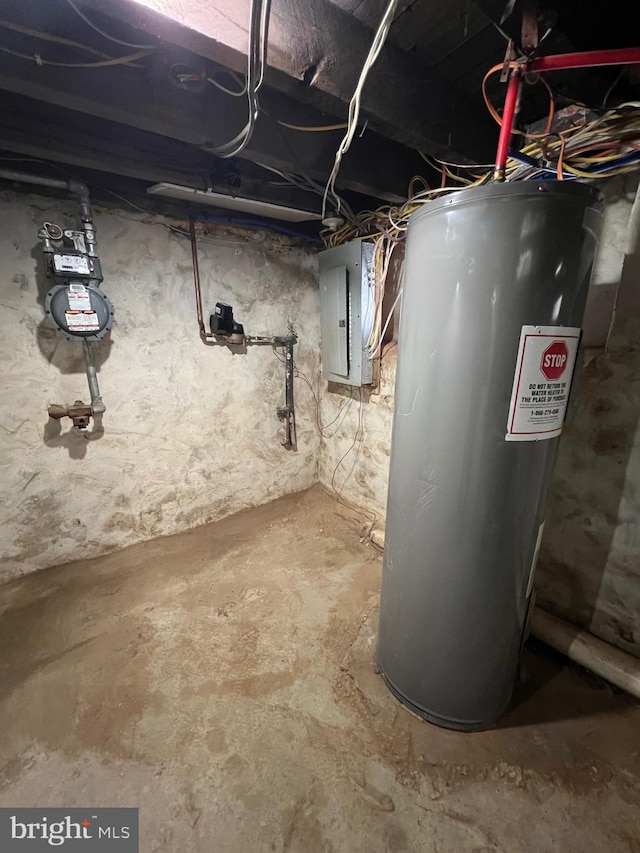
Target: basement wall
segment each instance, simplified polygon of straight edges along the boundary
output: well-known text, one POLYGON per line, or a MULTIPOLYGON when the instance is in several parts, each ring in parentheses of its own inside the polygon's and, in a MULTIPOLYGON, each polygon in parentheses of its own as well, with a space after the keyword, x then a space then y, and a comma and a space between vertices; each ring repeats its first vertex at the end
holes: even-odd
MULTIPOLYGON (((37 232, 45 219, 71 228, 76 207, 73 202, 6 193, 0 194, 0 353, 4 375, 0 390, 0 580, 53 565, 102 554, 141 540, 177 532, 308 487, 317 482, 318 436, 313 398, 303 382, 296 383, 298 452, 281 447, 282 426, 274 411, 284 403, 284 369, 270 347, 251 347, 246 354, 233 353, 225 347, 205 347, 199 340, 195 311, 189 239, 169 233, 161 218, 98 209, 95 218, 105 291, 115 305, 116 323, 109 340, 95 345, 100 384, 107 411, 103 419, 104 431, 71 432, 70 420, 50 421, 47 404, 88 400, 82 345, 66 341, 44 321, 43 297, 47 290, 37 232)), ((312 378, 318 374, 319 318, 316 256, 268 232, 227 233, 199 240, 203 298, 207 318, 216 301, 230 302, 248 334, 284 334, 290 319, 301 336, 295 352, 298 367, 312 378)))
MULTIPOLYGON (((609 642, 640 656, 640 359, 640 255, 627 255, 629 220, 638 181, 636 176, 603 184, 608 201, 585 321, 585 364, 569 412, 560 447, 550 497, 536 580, 538 601, 558 615, 588 629, 609 642), (611 324, 616 295, 619 301, 615 322, 611 324)), ((359 390, 321 383, 321 414, 325 429, 321 444, 319 470, 320 482, 329 489, 332 483, 347 501, 368 511, 365 518, 375 526, 384 523, 393 409, 396 351, 393 344, 384 351, 380 389, 372 393, 362 388, 362 404, 359 390)))
POLYGON ((393 412, 397 346, 394 342, 385 348, 381 363, 379 387, 372 392, 367 388, 352 388, 320 380, 320 412, 323 427, 319 463, 319 479, 324 486, 352 505, 366 510, 366 516, 374 527, 382 524, 385 518, 393 412))
POLYGON ((603 249, 609 248, 608 270, 619 279, 612 282, 617 291, 616 311, 606 347, 589 352, 562 438, 548 504, 546 527, 537 569, 537 592, 539 602, 552 612, 582 626, 611 643, 640 657, 640 242, 628 235, 633 193, 624 194, 624 183, 614 203, 619 215, 624 206, 626 216, 617 216, 619 228, 604 234, 603 249))

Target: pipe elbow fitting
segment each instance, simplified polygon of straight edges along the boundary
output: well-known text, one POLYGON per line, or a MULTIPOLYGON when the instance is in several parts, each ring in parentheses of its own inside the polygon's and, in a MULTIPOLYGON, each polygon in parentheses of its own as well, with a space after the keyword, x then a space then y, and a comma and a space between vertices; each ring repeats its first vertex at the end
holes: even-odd
POLYGON ((83 182, 74 178, 70 178, 67 183, 67 186, 70 193, 78 197, 83 201, 89 202, 89 190, 87 185, 83 182))

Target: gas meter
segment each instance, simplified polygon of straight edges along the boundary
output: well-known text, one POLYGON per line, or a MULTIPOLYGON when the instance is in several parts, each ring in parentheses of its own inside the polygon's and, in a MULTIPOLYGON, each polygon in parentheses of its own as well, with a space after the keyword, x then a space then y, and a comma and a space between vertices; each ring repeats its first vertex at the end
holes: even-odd
POLYGON ((100 261, 96 254, 92 231, 64 230, 56 224, 46 221, 38 233, 42 240, 47 274, 53 284, 46 296, 45 312, 49 321, 70 340, 98 341, 103 339, 112 328, 114 316, 113 304, 99 287, 103 279, 100 261))

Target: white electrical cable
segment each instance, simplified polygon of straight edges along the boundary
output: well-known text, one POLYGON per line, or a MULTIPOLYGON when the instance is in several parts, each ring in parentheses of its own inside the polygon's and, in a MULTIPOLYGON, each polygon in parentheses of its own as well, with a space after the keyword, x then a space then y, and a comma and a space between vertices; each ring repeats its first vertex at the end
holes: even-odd
POLYGON ((154 49, 156 45, 147 44, 143 45, 129 42, 115 37, 107 33, 100 28, 86 16, 82 10, 78 8, 74 1, 75 0, 67 0, 68 4, 85 23, 101 36, 115 43, 132 48, 143 49, 154 49))
POLYGON ((298 176, 295 172, 284 171, 259 161, 255 161, 259 166, 284 178, 285 182, 290 185, 294 185, 303 190, 323 195, 323 187, 319 184, 311 179, 304 176, 298 176))
POLYGON ((398 0, 390 0, 373 40, 349 105, 348 126, 345 134, 335 155, 335 161, 327 182, 323 198, 323 205, 322 214, 324 219, 326 212, 326 206, 330 193, 336 202, 338 212, 340 208, 340 201, 335 192, 335 183, 340 167, 342 158, 349 149, 356 131, 360 110, 361 97, 368 74, 378 57, 392 24, 398 0))
POLYGON ((247 122, 238 134, 232 139, 218 147, 209 149, 214 155, 225 159, 233 157, 241 153, 248 144, 252 136, 259 113, 258 92, 264 80, 268 43, 267 35, 270 4, 270 0, 252 0, 250 18, 249 45, 247 63, 246 90, 249 112, 247 122))
MULTIPOLYGON (((381 323, 382 315, 382 307, 384 299, 387 277, 393 252, 397 243, 385 241, 385 238, 379 237, 376 241, 375 253, 382 252, 382 266, 376 279, 376 301, 374 322, 367 342, 368 358, 372 360, 378 332, 381 323)), ((377 272, 377 263, 375 267, 377 272)))
POLYGON ((236 90, 233 90, 221 83, 213 77, 207 77, 207 81, 223 92, 234 97, 240 97, 245 95, 247 91, 247 81, 243 76, 233 71, 224 69, 226 70, 218 72, 216 73, 225 73, 234 79, 241 88, 236 90))
POLYGON ((378 343, 373 351, 368 356, 369 360, 373 359, 380 348, 396 307, 403 293, 403 289, 400 289, 390 311, 381 333, 378 343))
MULTIPOLYGON (((254 161, 261 167, 277 174, 284 178, 286 185, 293 185, 304 191, 323 196, 324 192, 323 186, 314 180, 305 175, 299 175, 293 172, 283 171, 259 161, 254 161)), ((356 218, 351 208, 345 200, 341 199, 341 206, 346 215, 352 219, 356 218)))
POLYGON ((267 58, 268 42, 268 27, 270 7, 271 0, 262 0, 259 26, 260 40, 259 38, 260 52, 258 56, 259 74, 256 84, 255 89, 256 93, 263 84, 267 58))

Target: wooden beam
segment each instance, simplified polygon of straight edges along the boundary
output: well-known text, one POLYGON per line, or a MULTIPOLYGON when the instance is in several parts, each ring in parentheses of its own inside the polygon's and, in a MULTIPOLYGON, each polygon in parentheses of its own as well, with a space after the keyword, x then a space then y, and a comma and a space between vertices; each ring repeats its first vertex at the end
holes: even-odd
MULTIPOLYGON (((415 149, 441 155, 476 158, 483 162, 492 154, 496 136, 494 126, 479 102, 470 100, 445 78, 388 41, 372 70, 362 99, 362 111, 372 128, 387 137, 415 149)), ((269 31, 268 82, 303 101, 343 116, 372 40, 373 30, 328 0, 272 0, 269 31)), ((99 13, 123 20, 153 36, 157 36, 238 71, 243 70, 248 47, 249 0, 111 0, 106 6, 102 0, 79 0, 87 12, 99 13)))
MULTIPOLYGON (((90 73, 80 74, 74 69, 51 67, 43 68, 24 60, 6 54, 0 66, 0 89, 95 117, 139 129, 188 144, 204 151, 210 151, 234 135, 245 124, 247 107, 244 99, 229 97, 211 85, 199 94, 182 90, 170 81, 165 58, 158 57, 158 66, 150 70, 116 67, 92 69, 90 73)), ((251 143, 243 153, 243 158, 282 170, 306 173, 319 182, 324 182, 331 168, 339 133, 302 133, 290 130, 278 124, 276 116, 290 123, 304 125, 325 124, 329 119, 317 111, 302 107, 295 101, 277 92, 265 91, 263 99, 264 113, 260 116, 251 143)), ((405 198, 407 185, 413 174, 425 170, 418 155, 389 140, 367 133, 364 138, 355 140, 353 152, 346 158, 339 183, 341 187, 395 203, 405 198)))
POLYGON ((196 187, 206 175, 206 184, 214 191, 229 192, 274 203, 312 211, 320 211, 320 200, 317 195, 305 192, 293 186, 279 187, 270 186, 257 176, 258 169, 250 165, 247 175, 247 163, 240 174, 234 173, 236 166, 212 158, 187 144, 131 128, 125 128, 100 119, 92 119, 56 106, 30 101, 4 93, 2 106, 6 117, 0 136, 0 147, 13 153, 95 171, 131 178, 144 188, 143 182, 165 182, 196 187), (229 186, 229 177, 233 177, 233 187, 229 186))

